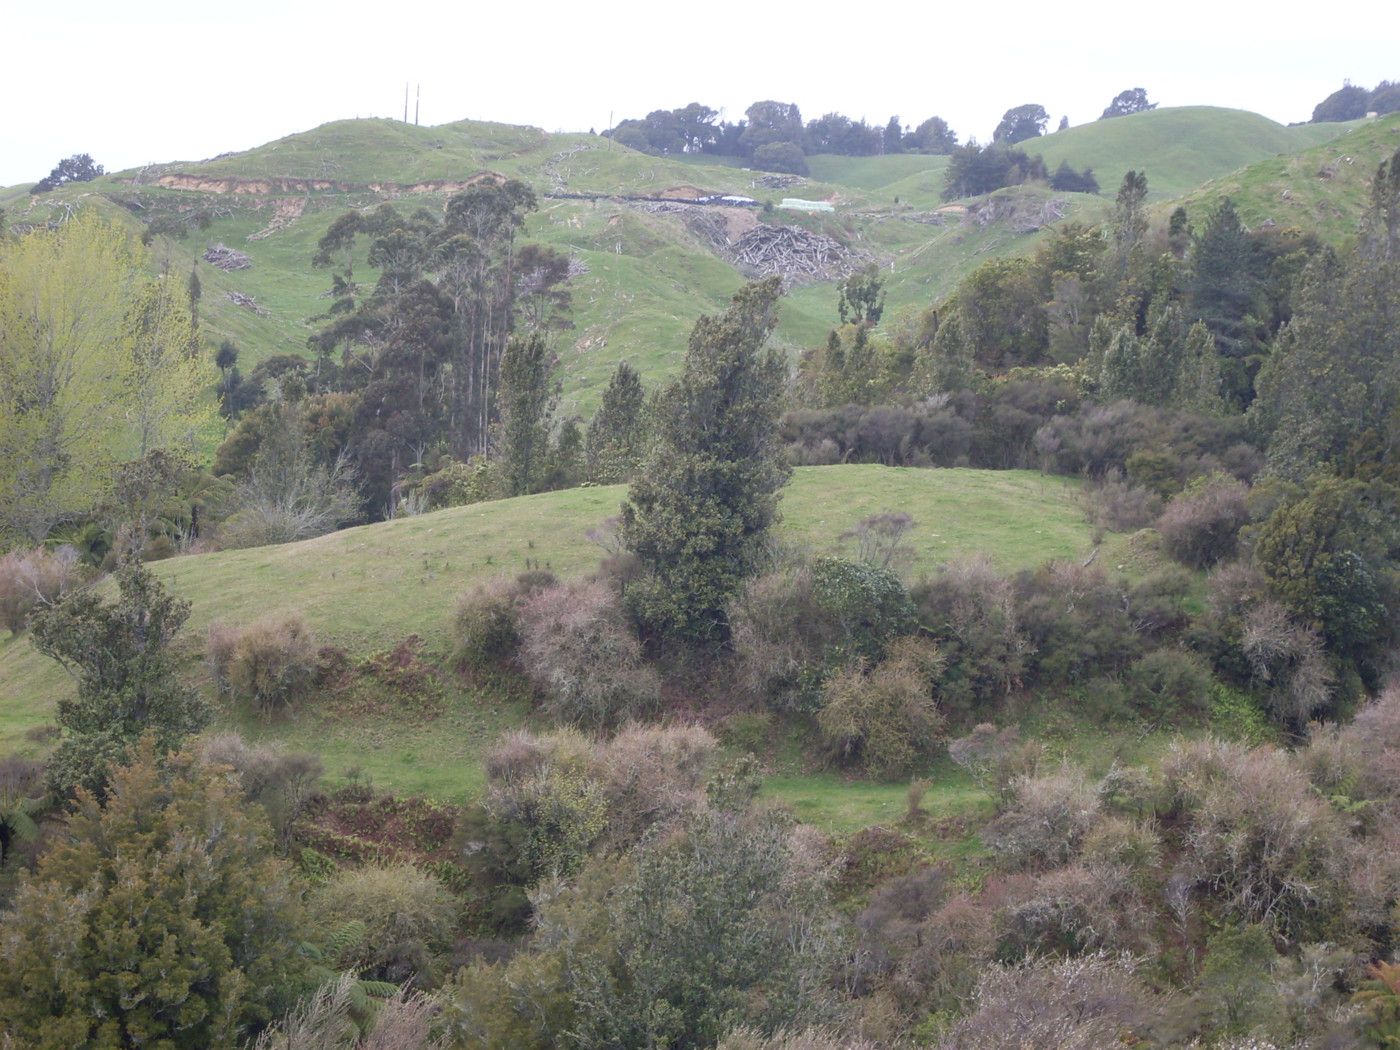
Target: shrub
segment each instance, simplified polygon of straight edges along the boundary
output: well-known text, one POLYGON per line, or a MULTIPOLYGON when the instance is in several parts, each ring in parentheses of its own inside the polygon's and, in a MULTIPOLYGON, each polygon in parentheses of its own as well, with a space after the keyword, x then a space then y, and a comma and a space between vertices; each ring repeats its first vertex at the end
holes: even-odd
POLYGON ((921 581, 911 592, 922 625, 938 643, 947 663, 939 686, 946 705, 960 712, 1001 699, 1020 683, 1030 644, 1021 629, 1014 587, 1010 581, 996 572, 984 557, 944 565, 935 576, 921 581))
POLYGON ((435 878, 408 863, 343 871, 313 893, 310 903, 311 912, 323 930, 332 930, 351 920, 364 924, 366 936, 344 946, 333 961, 336 968, 359 971, 368 978, 397 982, 432 980, 434 957, 449 948, 456 917, 456 904, 450 892, 435 878))
POLYGON ((1274 717, 1287 726, 1299 730, 1331 701, 1336 682, 1321 636, 1316 632, 1293 622, 1284 608, 1273 602, 1263 602, 1252 609, 1245 618, 1241 647, 1253 675, 1267 689, 1266 702, 1274 717))
POLYGON ((317 647, 301 616, 268 617, 240 630, 232 630, 221 624, 212 624, 206 644, 206 658, 217 686, 235 699, 253 704, 265 715, 288 709, 307 694, 315 683, 317 668, 317 647))
POLYGON ((1030 961, 1017 966, 997 966, 986 971, 978 982, 970 1011, 954 1024, 938 1045, 941 1050, 1003 1050, 1008 1047, 1052 1047, 1056 1050, 1090 1050, 1145 1041, 1161 1008, 1154 993, 1134 975, 1131 957, 1101 952, 1075 959, 1030 961))
POLYGON ((78 551, 67 545, 52 551, 40 547, 26 552, 13 551, 0 558, 0 624, 14 635, 20 634, 28 624, 30 616, 36 609, 53 604, 80 582, 78 551))
POLYGON ((1000 961, 1015 962, 1029 955, 1067 956, 1103 949, 1144 951, 1147 947, 1153 918, 1126 868, 1108 863, 1093 865, 1073 864, 1041 874, 1017 891, 997 917, 998 939, 996 955, 1000 961))
POLYGON ((1018 727, 1010 726, 1000 730, 990 723, 978 724, 968 735, 951 741, 948 748, 950 758, 969 773, 978 784, 999 799, 1009 798, 1012 784, 1019 777, 1033 772, 1041 755, 1041 745, 1020 739, 1018 727))
POLYGON ((312 995, 305 998, 275 1026, 262 1032, 249 1050, 424 1050, 448 1050, 450 1043, 446 1035, 434 1035, 439 1006, 429 995, 401 989, 388 998, 377 1001, 367 1031, 360 1035, 364 1015, 362 986, 353 974, 346 973, 323 985, 312 995))
POLYGON ((1011 800, 1003 813, 983 830, 983 839, 1004 864, 1014 867, 1042 866, 1066 863, 1077 852, 1081 842, 1098 817, 1100 803, 1097 793, 1078 770, 1063 766, 1053 772, 1036 776, 1022 775, 1011 784, 1011 800))
POLYGON ((1048 683, 1075 682, 1120 669, 1136 655, 1141 643, 1140 634, 1131 616, 1124 587, 1109 580, 1101 571, 1068 562, 1053 562, 1018 580, 1022 626, 1029 643, 1029 667, 1048 683))
POLYGON ((708 731, 698 726, 627 726, 608 742, 595 745, 592 759, 608 805, 608 838, 620 848, 638 842, 651 827, 667 824, 704 805, 707 781, 718 744, 708 731))
POLYGON ((844 646, 853 653, 871 661, 877 661, 883 657, 886 646, 895 637, 912 632, 915 625, 915 609, 907 591, 897 576, 886 569, 834 558, 821 558, 814 562, 812 568, 812 594, 818 606, 834 618, 840 629, 844 646))
POLYGON ((588 727, 611 727, 653 711, 660 703, 660 680, 655 669, 644 660, 641 645, 614 595, 600 580, 565 584, 538 591, 523 600, 519 610, 522 661, 526 675, 542 694, 545 711, 564 721, 588 727))
POLYGON ((812 571, 809 566, 788 566, 751 580, 731 612, 738 681, 749 695, 780 711, 814 711, 818 707, 821 677, 827 660, 840 650, 841 637, 839 625, 815 597, 812 571))
POLYGON ((934 690, 942 665, 941 656, 932 644, 909 638, 896 643, 887 659, 866 674, 859 666, 842 671, 828 680, 823 691, 823 705, 816 719, 826 748, 838 761, 860 765, 875 776, 892 776, 908 772, 919 759, 930 755, 942 737, 943 719, 934 700, 934 690))
POLYGON ((1091 868, 1103 865, 1115 866, 1136 875, 1155 875, 1162 856, 1161 838, 1150 824, 1113 815, 1102 817, 1084 837, 1082 851, 1083 862, 1091 868))
POLYGON ((1128 532, 1151 525, 1162 513, 1162 499, 1153 489, 1127 482, 1119 471, 1111 470, 1103 480, 1087 492, 1090 520, 1096 529, 1115 532, 1128 532))
POLYGON ((1248 486, 1234 478, 1217 474, 1194 482, 1173 498, 1156 523, 1167 552, 1178 561, 1203 570, 1235 555, 1240 529, 1249 522, 1248 486))
POLYGON ((1210 670, 1199 656, 1186 650, 1164 647, 1145 654, 1132 664, 1126 675, 1132 702, 1139 714, 1154 721, 1169 722, 1201 716, 1210 709, 1212 681, 1210 670))
POLYGON ((1304 774, 1282 753, 1269 748, 1247 750, 1236 745, 1208 741, 1174 745, 1164 766, 1164 781, 1182 821, 1183 874, 1192 885, 1205 889, 1209 906, 1231 922, 1265 923, 1281 938, 1296 943, 1313 935, 1336 940, 1343 911, 1349 853, 1346 831, 1338 815, 1314 790, 1304 774))
POLYGON ((223 733, 207 739, 202 747, 205 764, 229 766, 238 774, 245 798, 262 806, 271 823, 281 849, 285 852, 290 845, 295 824, 310 802, 323 770, 320 759, 313 754, 289 751, 277 744, 248 745, 237 733, 223 733))
POLYGON ((454 664, 464 670, 479 670, 501 667, 513 657, 519 642, 516 603, 519 591, 511 581, 498 578, 476 587, 459 598, 453 623, 454 649, 452 659, 454 664))

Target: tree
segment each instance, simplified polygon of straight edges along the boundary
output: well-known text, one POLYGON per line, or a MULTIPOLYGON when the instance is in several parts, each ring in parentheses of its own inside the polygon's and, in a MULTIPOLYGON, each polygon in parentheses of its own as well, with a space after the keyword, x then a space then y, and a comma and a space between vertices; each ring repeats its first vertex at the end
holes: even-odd
POLYGON ((70 182, 83 181, 90 181, 106 173, 104 167, 95 163, 89 154, 83 153, 71 156, 60 161, 47 176, 39 181, 31 188, 30 193, 35 195, 50 191, 70 182))
POLYGON ((922 122, 908 138, 912 139, 917 149, 921 152, 931 154, 948 154, 958 147, 958 136, 942 117, 934 116, 922 122))
POLYGON ((1249 400, 1256 363, 1248 360, 1257 350, 1262 293, 1259 258, 1230 198, 1225 197, 1209 217, 1205 228, 1193 239, 1190 257, 1189 297, 1192 310, 1210 330, 1222 355, 1230 360, 1229 386, 1235 400, 1243 405, 1249 400))
POLYGON ((1311 119, 1312 123, 1331 122, 1341 122, 1365 118, 1371 95, 1366 89, 1352 84, 1347 80, 1342 87, 1330 95, 1315 107, 1311 119))
POLYGON ((752 161, 755 168, 761 170, 801 175, 806 175, 809 171, 805 156, 800 146, 789 142, 769 142, 755 148, 752 155, 752 161))
POLYGON ((108 491, 113 466, 130 452, 187 447, 215 411, 206 394, 215 383, 214 369, 194 352, 188 304, 177 279, 146 276, 144 251, 125 230, 88 212, 54 230, 40 230, 0 246, 0 490, 8 494, 0 506, 0 531, 40 541, 58 524, 87 510, 108 491))
POLYGON ((791 472, 776 438, 788 368, 782 351, 764 345, 774 325, 781 284, 776 276, 741 288, 724 315, 701 317, 692 332, 681 376, 663 395, 656 416, 656 441, 643 473, 634 481, 622 512, 621 537, 643 566, 643 577, 628 588, 627 601, 634 615, 653 635, 672 635, 704 642, 724 641, 729 635, 727 607, 742 584, 762 563, 770 527, 777 520, 779 493, 791 472))
POLYGON ((0 1034, 34 1050, 100 1047, 233 1048, 292 1001, 305 982, 309 963, 297 945, 308 936, 290 869, 273 856, 261 810, 245 806, 235 779, 204 767, 188 751, 162 760, 152 739, 145 739, 129 767, 115 770, 106 804, 83 791, 63 836, 40 860, 36 874, 22 882, 11 910, 0 915, 0 1034))
POLYGON ((645 424, 645 393, 639 373, 629 364, 624 361, 619 363, 603 393, 600 405, 587 427, 585 449, 588 477, 596 482, 605 484, 631 480, 642 459, 645 424))
POLYGON ((1006 111, 993 134, 993 142, 1012 145, 1027 139, 1043 135, 1050 116, 1042 105, 1034 104, 1025 104, 1006 111))
POLYGON ((804 129, 800 108, 794 103, 784 103, 771 100, 754 102, 746 111, 747 125, 740 136, 739 144, 747 152, 751 154, 761 146, 771 143, 780 142, 792 143, 800 148, 804 129))
POLYGON ((878 324, 883 313, 885 298, 882 279, 877 266, 873 263, 860 270, 853 272, 838 285, 839 296, 838 311, 842 325, 849 323, 866 327, 873 327, 878 324))
POLYGON ((549 463, 550 440, 560 386, 554 376, 558 360, 541 334, 535 334, 514 338, 508 343, 501 362, 498 397, 500 419, 497 455, 506 494, 513 496, 538 491, 549 463))
POLYGON ((77 679, 77 693, 58 702, 57 720, 64 733, 49 764, 50 785, 62 796, 80 787, 102 797, 110 769, 124 761, 132 744, 145 733, 160 754, 175 749, 187 735, 201 731, 212 716, 201 695, 181 681, 168 646, 189 617, 190 603, 167 594, 154 575, 139 563, 127 562, 116 573, 118 596, 110 602, 91 589, 72 592, 56 605, 36 614, 31 625, 33 646, 56 661, 77 679))
POLYGON ((1119 93, 1101 115, 1100 119, 1109 119, 1126 115, 1153 110, 1158 105, 1149 102, 1145 89, 1139 87, 1125 90, 1119 93))
POLYGON ((899 153, 904 151, 904 137, 899 116, 891 116, 883 132, 882 145, 885 153, 899 153))

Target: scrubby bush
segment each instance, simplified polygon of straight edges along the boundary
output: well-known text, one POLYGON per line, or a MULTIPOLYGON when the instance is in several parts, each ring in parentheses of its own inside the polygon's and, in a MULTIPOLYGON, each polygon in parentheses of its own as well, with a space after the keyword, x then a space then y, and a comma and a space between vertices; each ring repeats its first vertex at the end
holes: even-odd
POLYGON ((949 743, 948 748, 950 758, 969 773, 979 785, 999 799, 1009 798, 1012 784, 1020 777, 1034 773, 1044 749, 1036 743, 1021 740, 1017 726, 1009 726, 999 730, 992 723, 983 723, 974 727, 970 733, 949 743))
POLYGON ((1336 683, 1323 640, 1316 632, 1294 622, 1281 605, 1265 601, 1252 608, 1244 620, 1241 649, 1255 678, 1266 690, 1266 700, 1274 718, 1297 731, 1330 703, 1336 683))
POLYGON ((238 774, 245 799, 261 805, 268 816, 283 852, 288 848, 295 825, 311 800, 323 771, 320 759, 313 754, 290 751, 275 743, 250 745, 236 733, 223 733, 211 737, 203 743, 203 757, 207 764, 228 766, 238 774))
POLYGON ((206 658, 216 685, 234 699, 252 704, 265 715, 289 709, 312 689, 317 675, 317 647, 306 625, 299 615, 266 618, 238 631, 217 623, 211 626, 206 645, 206 658))
POLYGON ((716 754, 717 743, 710 733, 700 726, 627 726, 609 741, 594 745, 594 761, 608 806, 608 838, 621 848, 637 841, 652 827, 667 824, 705 804, 707 783, 716 754))
POLYGON ((331 930, 352 920, 365 926, 365 936, 344 946, 333 962, 338 968, 358 971, 368 978, 398 982, 431 982, 435 957, 449 948, 456 917, 455 899, 438 880, 410 864, 397 864, 342 871, 313 893, 310 904, 312 915, 323 929, 331 930))
POLYGON ((1122 669, 1141 648, 1141 636, 1129 614, 1126 586, 1115 583, 1099 570, 1068 562, 1053 562, 1018 579, 1021 625, 1030 645, 1029 668, 1048 684, 1074 682, 1122 669))
POLYGON ((819 705, 819 689, 826 662, 842 641, 838 624, 814 597, 812 568, 804 565, 789 565, 751 580, 731 612, 732 642, 736 656, 736 677, 747 695, 779 711, 814 711, 819 705))
POLYGON ((64 546, 54 550, 39 548, 27 551, 12 551, 0 557, 0 624, 14 635, 20 634, 28 624, 30 615, 37 609, 54 603, 80 583, 79 554, 73 547, 64 546))
POLYGON ((513 659, 520 643, 518 606, 521 599, 539 589, 555 585, 558 581, 550 574, 526 573, 514 579, 494 578, 459 597, 453 623, 454 650, 451 658, 454 665, 465 671, 484 672, 501 669, 513 659))
POLYGON ((364 990, 354 974, 346 973, 321 986, 314 994, 305 998, 278 1024, 262 1032, 249 1050, 448 1050, 451 1044, 447 1036, 435 1032, 439 1006, 429 995, 402 989, 390 997, 378 1001, 364 1032, 364 990))
POLYGON ((1128 869, 1108 862, 1091 865, 1075 863, 1030 878, 1023 886, 1017 886, 997 917, 998 940, 995 957, 1004 962, 1017 962, 1030 955, 1071 956, 1101 949, 1143 951, 1149 947, 1152 916, 1128 869))
POLYGON ((1118 470, 1111 470, 1106 477, 1086 492, 1090 522, 1099 530, 1115 532, 1128 532, 1145 527, 1156 521, 1162 511, 1162 498, 1152 489, 1129 482, 1118 470))
POLYGON ((1146 653, 1131 665, 1126 674, 1132 705, 1141 716, 1155 721, 1170 722, 1201 716, 1209 710, 1213 680, 1209 668, 1199 656, 1186 650, 1164 647, 1146 653))
POLYGON ((562 721, 589 727, 612 727, 654 711, 660 702, 660 680, 655 668, 645 661, 641 645, 614 594, 599 580, 565 584, 543 589, 523 599, 519 608, 520 656, 524 672, 541 694, 544 710, 562 721))
POLYGON ((1009 1047, 1052 1047, 1056 1050, 1093 1050, 1145 1040, 1162 1009, 1156 995, 1135 975, 1131 956, 1102 952, 1074 959, 1029 961, 1020 965, 992 967, 980 978, 969 1012, 950 1028, 938 1045, 941 1050, 1005 1050, 1009 1047))
POLYGON ((894 573, 875 566, 832 558, 821 558, 814 562, 812 568, 812 592, 817 605, 834 618, 840 629, 844 647, 854 654, 872 661, 881 660, 888 644, 896 637, 913 631, 915 624, 915 609, 906 589, 894 573))
POLYGON ((911 591, 922 627, 936 640, 945 658, 945 669, 939 684, 944 704, 959 714, 1001 699, 1020 684, 1030 644, 1021 629, 1015 589, 1010 581, 995 571, 984 557, 944 565, 935 575, 920 582, 911 591))
POLYGON ((1101 818, 1083 838, 1082 861, 1091 868, 1102 865, 1115 866, 1137 876, 1155 874, 1162 855, 1161 838, 1150 824, 1110 814, 1101 818))
POLYGON ((1233 556, 1237 548, 1239 531, 1250 519, 1248 503, 1249 487, 1234 478, 1219 474, 1193 482, 1173 498, 1156 525, 1168 553, 1182 563, 1200 569, 1208 568, 1233 556))
POLYGON ((1098 818, 1101 803, 1097 794, 1078 769, 1062 766, 1052 772, 1034 776, 1022 775, 1011 784, 1011 800, 1000 816, 984 829, 983 839, 1004 864, 1013 868, 1062 864, 1075 855, 1084 837, 1098 818))
POLYGON ((864 1038, 841 1034, 835 1029, 808 1029, 797 1032, 784 1031, 768 1037, 751 1028, 742 1028, 729 1033, 718 1044, 714 1050, 877 1050, 877 1044, 864 1038))
POLYGON ((1345 929, 1347 871, 1351 853, 1345 828, 1337 813, 1313 789, 1306 776, 1285 754, 1269 748, 1245 749, 1237 745, 1210 741, 1175 745, 1164 766, 1164 780, 1181 827, 1182 875, 1204 893, 1201 903, 1230 921, 1267 924, 1283 940, 1336 939, 1345 929))
POLYGON ((887 658, 867 673, 859 665, 839 672, 824 684, 822 707, 816 719, 825 746, 836 761, 858 765, 877 776, 891 776, 908 772, 919 759, 929 757, 941 739, 944 720, 935 702, 935 689, 942 666, 942 657, 931 643, 905 638, 894 645, 887 658))

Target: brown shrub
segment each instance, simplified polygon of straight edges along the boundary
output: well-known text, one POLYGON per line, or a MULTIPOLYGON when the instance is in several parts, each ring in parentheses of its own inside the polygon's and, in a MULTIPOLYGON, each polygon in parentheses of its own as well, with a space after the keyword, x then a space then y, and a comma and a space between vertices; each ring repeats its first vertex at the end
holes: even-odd
POLYGON ((544 710, 560 720, 587 727, 613 727, 652 712, 660 703, 660 679, 655 669, 644 660, 641 645, 614 595, 601 581, 586 581, 557 585, 525 597, 519 605, 520 659, 525 673, 541 694, 544 710))
POLYGON ((1089 519, 1096 529, 1115 532, 1130 532, 1150 525, 1162 513, 1162 498, 1150 488, 1133 484, 1125 479, 1119 471, 1114 470, 1109 472, 1101 482, 1086 492, 1089 519))
POLYGON ((27 551, 13 551, 0 558, 0 624, 16 636, 25 629, 33 612, 57 601, 80 583, 77 551, 68 545, 54 550, 39 548, 27 551))
POLYGON ((978 981, 970 1012, 951 1027, 938 1046, 950 1050, 1005 1050, 1009 1048, 1043 1048, 1047 1050, 1093 1050, 1141 1042, 1160 1011, 1159 999, 1135 974, 1132 957, 1103 952, 1067 960, 1038 960, 1021 965, 991 967, 978 981))
POLYGON ((318 648, 300 615, 264 618, 240 630, 220 623, 211 626, 206 642, 206 661, 217 687, 236 700, 252 703, 265 715, 287 709, 309 692, 315 683, 317 674, 318 648))
POLYGON ((1003 801, 1010 797, 1012 783, 1020 776, 1033 774, 1042 756, 1043 748, 1035 742, 1022 741, 1017 726, 1009 726, 999 730, 992 723, 980 723, 969 734, 949 742, 948 749, 950 758, 972 776, 982 788, 1003 801))
POLYGON ((511 580, 496 578, 478 586, 459 597, 453 622, 454 649, 451 662, 463 671, 482 671, 501 668, 513 657, 519 642, 516 607, 519 590, 511 580))
POLYGON ((751 580, 731 615, 737 678, 747 696, 780 710, 809 710, 817 705, 818 678, 812 671, 821 664, 824 652, 837 641, 840 630, 815 597, 812 572, 808 566, 788 567, 751 580))
POLYGON ((1313 932, 1335 940, 1344 921, 1348 857, 1351 852, 1345 825, 1334 809, 1318 796, 1302 771, 1284 754, 1269 748, 1248 749, 1215 740, 1174 745, 1164 765, 1164 781, 1181 823, 1182 872, 1212 906, 1233 922, 1268 924, 1281 937, 1296 942, 1313 932))
POLYGON ((1327 706, 1335 690, 1335 675, 1328 660, 1324 641, 1317 632, 1294 622, 1283 607, 1273 602, 1262 602, 1248 613, 1244 623, 1242 650, 1256 679, 1267 688, 1266 702, 1274 718, 1300 730, 1313 715, 1327 706))
POLYGON ((714 1050, 877 1050, 877 1044, 864 1038, 841 1034, 833 1029, 815 1028, 794 1032, 784 1030, 768 1036, 749 1028, 741 1028, 724 1035, 714 1050))
POLYGON ((1085 835, 1097 820, 1100 804, 1098 795, 1079 770, 1065 765, 1047 774, 1019 777, 1011 784, 1011 800, 1002 814, 983 830, 983 839, 1004 864, 1014 867, 1061 864, 1073 857, 1085 835))
POLYGON ((238 733, 222 733, 204 740, 202 753, 206 763, 230 767, 237 773, 245 798, 262 806, 267 814, 283 850, 290 845, 297 820, 302 816, 311 800, 324 769, 319 758, 309 753, 290 751, 275 743, 249 745, 238 733))
POLYGON ((1196 568, 1207 568, 1233 556, 1237 548, 1239 531, 1250 519, 1248 506, 1249 486, 1226 475, 1216 475, 1193 484, 1173 498, 1156 523, 1166 551, 1178 561, 1196 568))
POLYGON ((1076 863, 1025 879, 1010 891, 1007 903, 999 910, 997 957, 1003 961, 1019 961, 1027 955, 1076 955, 1101 949, 1143 952, 1150 950, 1153 915, 1127 868, 1111 863, 1086 864, 1076 863))
POLYGON ((875 776, 891 776, 907 772, 921 759, 930 756, 942 740, 943 718, 934 700, 934 691, 942 666, 941 656, 930 642, 907 637, 896 642, 886 659, 866 674, 860 667, 849 668, 828 679, 823 689, 823 705, 816 720, 826 748, 837 761, 860 765, 875 776))

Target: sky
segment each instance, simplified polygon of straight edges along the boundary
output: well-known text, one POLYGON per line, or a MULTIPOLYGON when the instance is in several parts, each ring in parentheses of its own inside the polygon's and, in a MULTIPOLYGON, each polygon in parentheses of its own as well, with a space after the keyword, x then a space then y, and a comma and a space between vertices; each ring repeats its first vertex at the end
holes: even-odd
POLYGON ((987 140, 1005 109, 1033 102, 1076 125, 1095 119, 1118 91, 1141 86, 1161 106, 1209 104, 1256 111, 1282 123, 1305 121, 1315 104, 1347 80, 1368 87, 1383 79, 1400 80, 1400 2, 1369 0, 1329 9, 1282 0, 1257 5, 1225 0, 1140 4, 1127 2, 940 4, 918 2, 689 4, 581 2, 307 3, 302 0, 228 0, 219 4, 146 0, 139 4, 69 0, 52 6, 29 3, 5 15, 6 52, 0 70, 0 186, 35 181, 63 157, 86 151, 110 171, 241 150, 342 117, 403 116, 404 83, 421 85, 421 124, 475 118, 579 132, 697 100, 737 120, 753 100, 797 102, 807 120, 833 110, 883 125, 894 114, 909 126, 939 114, 964 138, 987 140))

